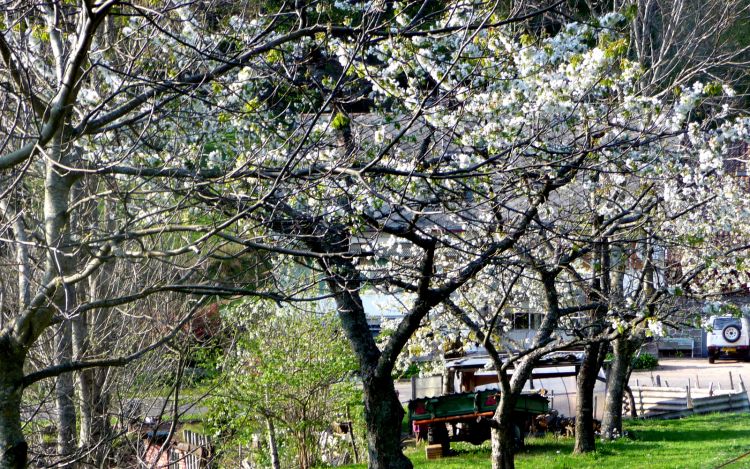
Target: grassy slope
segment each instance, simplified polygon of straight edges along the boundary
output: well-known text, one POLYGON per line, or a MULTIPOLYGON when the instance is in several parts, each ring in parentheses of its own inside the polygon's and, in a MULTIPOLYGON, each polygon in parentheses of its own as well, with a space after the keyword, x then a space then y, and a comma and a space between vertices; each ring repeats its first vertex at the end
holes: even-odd
MULTIPOLYGON (((593 468, 599 469, 644 468, 652 469, 685 468, 713 468, 750 450, 750 414, 713 414, 670 421, 634 421, 626 423, 626 428, 637 436, 635 440, 625 439, 609 443, 598 443, 598 451, 592 455, 572 456, 573 439, 549 437, 527 439, 527 449, 516 457, 516 464, 519 469, 542 469, 593 468)), ((440 460, 426 461, 423 446, 406 451, 416 468, 461 469, 472 468, 490 468, 488 442, 480 447, 459 443, 451 446, 458 451, 460 455, 440 460)), ((727 467, 728 468, 750 468, 750 455, 727 467)))

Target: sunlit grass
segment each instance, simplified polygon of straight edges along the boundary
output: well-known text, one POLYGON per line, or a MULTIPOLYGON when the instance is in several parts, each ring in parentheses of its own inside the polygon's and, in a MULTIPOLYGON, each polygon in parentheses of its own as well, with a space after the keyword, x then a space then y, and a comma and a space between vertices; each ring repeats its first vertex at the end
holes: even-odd
MULTIPOLYGON (((624 438, 614 442, 597 442, 597 452, 587 455, 572 455, 573 439, 550 436, 539 438, 527 438, 525 450, 516 456, 516 466, 520 469, 573 469, 586 468, 607 469, 636 468, 653 469, 714 468, 750 451, 750 414, 712 414, 676 420, 664 421, 626 421, 626 429, 634 435, 634 439, 624 438)), ((490 455, 489 442, 479 446, 462 443, 451 444, 457 455, 437 460, 426 460, 424 446, 407 449, 407 455, 417 468, 461 469, 490 467, 490 455)), ((750 455, 726 467, 734 469, 741 468, 750 468, 750 455)))

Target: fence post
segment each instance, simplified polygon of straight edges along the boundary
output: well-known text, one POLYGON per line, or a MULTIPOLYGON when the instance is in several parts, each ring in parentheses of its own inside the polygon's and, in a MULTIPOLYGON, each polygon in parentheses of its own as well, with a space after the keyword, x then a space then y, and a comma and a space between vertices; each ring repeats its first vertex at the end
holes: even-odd
POLYGON ((686 400, 687 409, 692 409, 693 407, 693 403, 691 393, 691 387, 689 382, 685 390, 687 391, 686 400))
POLYGON ((349 422, 349 434, 351 441, 351 445, 353 453, 353 456, 355 464, 359 464, 359 457, 356 445, 356 442, 354 432, 354 423, 350 415, 350 408, 348 403, 346 406, 346 417, 349 422))
POLYGON ((550 393, 550 409, 554 409, 554 390, 551 390, 550 393))
POLYGON ((594 395, 594 403, 593 414, 593 418, 596 419, 597 412, 598 396, 594 395))
POLYGON ((734 385, 732 372, 730 370, 729 373, 730 387, 733 391, 734 389, 734 385))
POLYGON ((639 405, 638 407, 640 412, 640 416, 643 417, 644 413, 645 413, 643 401, 642 391, 639 385, 638 390, 639 405))

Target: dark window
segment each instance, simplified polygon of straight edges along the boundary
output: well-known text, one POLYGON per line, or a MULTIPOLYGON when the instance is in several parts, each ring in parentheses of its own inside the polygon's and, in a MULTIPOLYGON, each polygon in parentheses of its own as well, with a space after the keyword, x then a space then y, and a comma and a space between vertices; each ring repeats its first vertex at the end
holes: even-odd
POLYGON ((741 323, 739 319, 735 318, 715 318, 712 326, 713 330, 717 331, 721 331, 726 327, 730 325, 736 326, 739 329, 741 329, 741 323))

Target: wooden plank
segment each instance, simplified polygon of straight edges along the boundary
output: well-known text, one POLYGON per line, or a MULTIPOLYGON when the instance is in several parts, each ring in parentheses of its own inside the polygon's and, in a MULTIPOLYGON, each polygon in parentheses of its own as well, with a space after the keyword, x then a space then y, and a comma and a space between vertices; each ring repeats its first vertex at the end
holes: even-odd
POLYGON ((425 450, 426 452, 426 457, 428 460, 439 459, 443 457, 443 448, 441 444, 436 444, 432 445, 428 445, 425 450))
POLYGON ((687 404, 686 400, 672 400, 668 401, 664 400, 648 400, 644 398, 643 405, 645 408, 662 405, 672 407, 687 408, 687 404))
POLYGON ((646 394, 643 394, 643 402, 646 403, 667 402, 676 403, 680 402, 686 405, 687 401, 686 396, 654 396, 646 394))
POLYGON ((678 411, 686 409, 684 406, 660 406, 656 405, 651 407, 647 407, 643 410, 647 413, 650 412, 667 412, 678 411))
POLYGON ((494 411, 490 412, 486 412, 467 414, 456 416, 435 418, 431 419, 415 420, 413 422, 420 426, 425 425, 432 423, 456 422, 463 421, 474 421, 480 417, 491 417, 494 415, 494 411))
POLYGON ((685 393, 685 389, 681 387, 670 387, 666 386, 662 387, 644 386, 636 386, 631 389, 636 390, 640 390, 644 392, 652 391, 663 392, 676 392, 684 394, 685 393))
POLYGON ((657 403, 681 405, 685 408, 687 403, 687 398, 667 398, 667 399, 659 397, 644 396, 643 399, 644 404, 653 404, 657 403))
POLYGON ((646 399, 662 399, 666 400, 675 399, 680 399, 685 400, 687 397, 684 391, 682 394, 674 393, 663 393, 645 392, 641 392, 641 395, 646 399))
POLYGON ((670 412, 652 413, 654 414, 644 415, 645 418, 658 419, 664 419, 666 420, 671 419, 675 419, 685 417, 693 414, 692 409, 682 409, 684 410, 670 412))
POLYGON ((694 409, 696 414, 702 414, 718 412, 722 413, 727 412, 731 409, 728 404, 724 403, 725 404, 718 404, 711 406, 707 406, 696 409, 694 409))
POLYGON ((744 392, 730 389, 725 389, 723 390, 713 390, 715 391, 711 394, 715 396, 718 395, 739 395, 743 393, 744 392))
POLYGON ((717 412, 725 411, 726 412, 731 412, 750 408, 750 406, 746 403, 738 404, 734 404, 730 402, 722 402, 720 403, 716 403, 703 405, 696 408, 696 412, 705 413, 716 411, 717 412))
POLYGON ((639 406, 638 408, 640 412, 640 415, 643 416, 644 412, 643 399, 642 392, 639 388, 637 391, 637 393, 639 402, 639 406))
POLYGON ((708 405, 720 403, 728 403, 732 399, 732 395, 714 395, 716 396, 698 398, 694 399, 694 405, 700 406, 704 405, 708 405))

